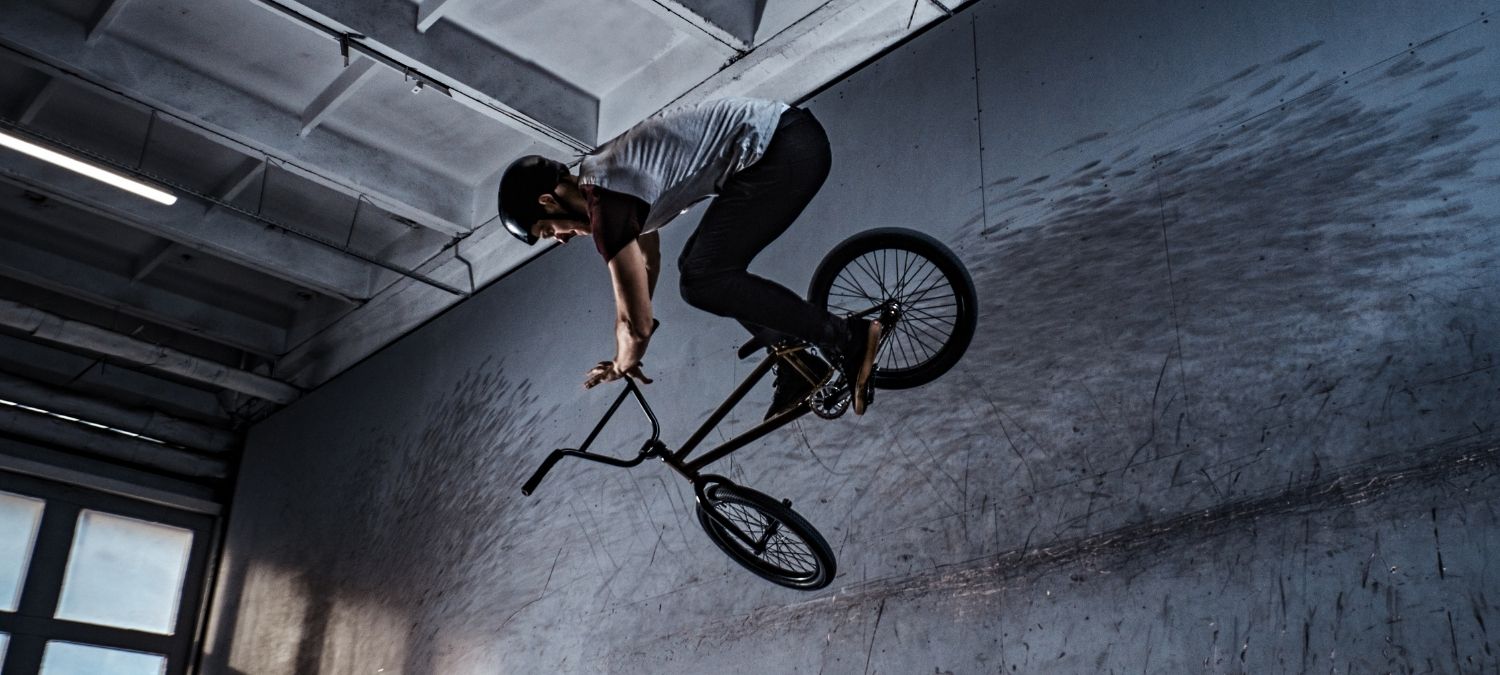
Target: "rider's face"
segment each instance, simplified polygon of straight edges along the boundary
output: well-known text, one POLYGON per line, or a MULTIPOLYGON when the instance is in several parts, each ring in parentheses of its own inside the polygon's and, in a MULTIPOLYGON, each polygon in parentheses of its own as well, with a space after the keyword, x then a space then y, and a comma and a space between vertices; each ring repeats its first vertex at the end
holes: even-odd
POLYGON ((531 229, 533 235, 540 239, 550 238, 565 243, 573 237, 591 234, 588 222, 575 217, 584 215, 583 208, 584 200, 570 182, 566 181, 559 184, 552 194, 541 195, 538 200, 547 214, 576 216, 568 218, 543 219, 536 222, 531 229))
POLYGON ((590 234, 586 223, 569 219, 538 220, 532 227, 532 233, 540 239, 552 238, 564 244, 573 237, 590 234))

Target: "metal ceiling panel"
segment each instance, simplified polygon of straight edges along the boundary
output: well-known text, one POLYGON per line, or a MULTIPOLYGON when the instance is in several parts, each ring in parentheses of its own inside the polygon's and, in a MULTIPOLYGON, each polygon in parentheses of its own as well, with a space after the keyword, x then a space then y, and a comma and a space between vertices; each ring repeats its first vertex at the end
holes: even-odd
POLYGON ((191 4, 175 0, 132 0, 109 29, 108 40, 122 42, 208 78, 230 84, 235 89, 287 112, 300 111, 302 105, 316 97, 324 83, 333 80, 344 67, 336 44, 314 33, 291 26, 284 18, 253 3, 240 0, 195 0, 191 4))
POLYGON ((767 0, 676 0, 686 9, 722 28, 746 44, 753 44, 767 0))
MULTIPOLYGON (((475 2, 459 0, 445 12, 444 19, 483 38, 487 43, 521 54, 544 69, 573 82, 597 98, 615 89, 618 82, 658 56, 660 46, 673 44, 685 38, 681 30, 634 3, 590 0, 553 0, 543 3, 526 0, 507 0, 499 2, 475 2)), ((728 56, 720 50, 704 44, 700 52, 714 63, 722 63, 728 56)))
MULTIPOLYGON (((84 43, 79 25, 30 3, 0 14, 0 57, 48 63, 62 72, 109 84, 106 88, 203 127, 208 132, 301 167, 305 172, 328 177, 328 182, 346 186, 346 192, 366 194, 371 200, 425 225, 453 232, 468 230, 465 205, 470 190, 424 168, 329 133, 300 137, 302 101, 295 106, 249 94, 266 77, 253 77, 249 86, 229 75, 215 76, 124 41, 106 40, 92 47, 84 43)), ((280 59, 275 36, 262 36, 266 48, 274 51, 263 59, 280 59)), ((309 31, 286 21, 282 31, 306 37, 309 31)), ((326 83, 320 80, 306 87, 309 102, 326 83)), ((288 68, 280 77, 301 78, 296 68, 288 68)), ((327 42, 334 47, 332 60, 340 64, 335 43, 327 42)), ((251 66, 259 66, 252 53, 251 66)))
POLYGON ((263 4, 288 8, 312 21, 362 35, 369 42, 400 54, 414 66, 444 79, 459 82, 490 99, 499 101, 545 124, 586 142, 595 139, 596 99, 571 82, 535 66, 531 60, 517 57, 514 52, 486 41, 473 32, 440 20, 423 34, 416 31, 417 9, 406 0, 306 0, 283 3, 261 0, 263 4))
MULTIPOLYGON (((529 135, 499 124, 436 90, 424 89, 414 92, 414 84, 395 71, 381 67, 369 79, 326 119, 318 133, 336 133, 365 146, 382 149, 385 153, 423 167, 457 185, 473 190, 479 179, 499 169, 504 149, 527 144, 532 140, 529 135)), ((466 214, 464 222, 473 223, 473 214, 466 214)))
MULTIPOLYGON (((755 42, 758 47, 803 19, 810 16, 828 4, 827 0, 765 0, 760 20, 757 26, 755 42)), ((918 5, 927 4, 932 0, 914 0, 903 4, 915 14, 918 5)), ((963 2, 950 2, 945 4, 957 5, 963 2)))

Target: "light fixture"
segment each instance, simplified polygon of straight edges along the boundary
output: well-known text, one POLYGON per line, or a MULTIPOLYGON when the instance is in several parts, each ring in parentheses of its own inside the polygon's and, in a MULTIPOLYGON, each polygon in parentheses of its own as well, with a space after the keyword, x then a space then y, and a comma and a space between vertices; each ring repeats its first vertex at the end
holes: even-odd
POLYGON ((178 197, 163 190, 120 174, 71 157, 20 138, 8 132, 0 130, 0 145, 89 177, 165 205, 173 205, 178 197))

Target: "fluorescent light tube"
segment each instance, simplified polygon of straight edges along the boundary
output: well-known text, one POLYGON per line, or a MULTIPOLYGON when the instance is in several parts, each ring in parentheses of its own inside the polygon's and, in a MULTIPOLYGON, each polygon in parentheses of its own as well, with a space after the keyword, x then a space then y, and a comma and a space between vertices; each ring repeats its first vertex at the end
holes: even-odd
POLYGON ((115 172, 98 167, 22 139, 7 132, 0 130, 0 145, 89 177, 165 205, 173 205, 178 197, 165 191, 115 172))

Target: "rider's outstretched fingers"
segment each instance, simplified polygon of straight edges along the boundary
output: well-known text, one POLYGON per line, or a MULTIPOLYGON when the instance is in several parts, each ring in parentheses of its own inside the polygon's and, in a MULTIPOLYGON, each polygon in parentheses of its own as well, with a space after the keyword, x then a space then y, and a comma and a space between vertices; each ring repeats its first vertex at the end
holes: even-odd
POLYGON ((612 363, 607 361, 603 361, 587 372, 584 384, 585 389, 589 389, 609 380, 609 375, 613 367, 612 363))

